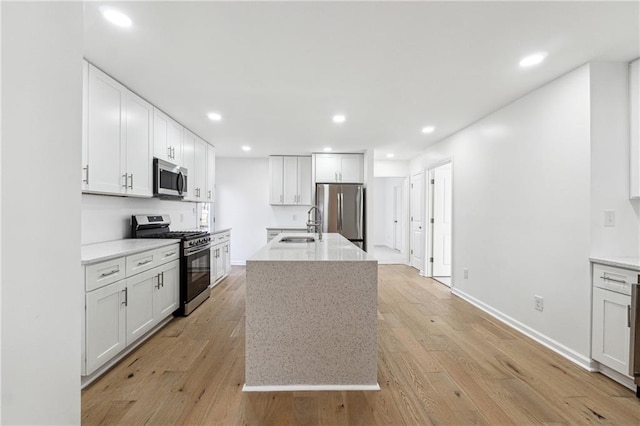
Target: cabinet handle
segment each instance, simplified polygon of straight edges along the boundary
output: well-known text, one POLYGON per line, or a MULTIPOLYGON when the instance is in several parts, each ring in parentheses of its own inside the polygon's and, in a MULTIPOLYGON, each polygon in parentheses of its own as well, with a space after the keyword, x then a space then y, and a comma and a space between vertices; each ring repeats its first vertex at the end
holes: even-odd
POLYGON ((164 256, 165 258, 168 257, 173 256, 177 253, 174 251, 173 252, 167 253, 166 252, 164 256))
POLYGON ((175 159, 175 148, 171 146, 170 149, 170 153, 171 159, 175 159))
POLYGON ((170 146, 167 147, 168 154, 168 158, 171 159, 172 159, 172 150, 170 146))
POLYGON ((124 292, 124 298, 125 296, 124 302, 120 303, 123 304, 125 305, 123 306, 128 306, 128 288, 126 288, 121 291, 124 292))
POLYGON ((628 305, 627 313, 628 325, 627 325, 630 329, 631 325, 631 305, 628 305))
POLYGON ((133 189, 133 176, 134 176, 132 172, 130 175, 130 184, 129 188, 132 189, 133 189))
POLYGON ((119 269, 115 269, 111 271, 106 273, 103 273, 99 276, 102 278, 113 275, 119 272, 119 269))
POLYGON ((208 199, 211 199, 211 192, 213 191, 209 190, 208 193, 208 199))
POLYGON ((623 284, 626 284, 626 281, 624 280, 617 279, 605 276, 606 275, 604 275, 600 277, 600 278, 606 281, 611 281, 623 284))
POLYGON ((160 274, 159 272, 156 276, 157 281, 157 285, 154 287, 159 290, 160 288, 160 274))
POLYGON ((160 273, 161 279, 161 286, 164 287, 164 271, 160 273))
POLYGON ((87 184, 89 183, 89 165, 85 166, 87 167, 83 167, 83 171, 86 171, 86 178, 82 181, 87 184))
POLYGON ((128 174, 125 173, 123 176, 124 178, 124 183, 123 187, 126 188, 128 187, 128 174))
POLYGON ((141 266, 149 263, 153 261, 151 259, 147 259, 149 260, 146 260, 142 262, 138 262, 137 265, 137 266, 141 266))

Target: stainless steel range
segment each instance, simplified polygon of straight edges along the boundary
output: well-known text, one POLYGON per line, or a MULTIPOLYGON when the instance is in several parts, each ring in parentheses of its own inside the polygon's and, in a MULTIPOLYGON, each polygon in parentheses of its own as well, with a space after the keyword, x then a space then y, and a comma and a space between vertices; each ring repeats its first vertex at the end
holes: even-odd
POLYGON ((173 314, 180 315, 189 315, 192 311, 209 297, 209 291, 211 268, 211 260, 210 256, 211 236, 207 231, 171 231, 169 226, 171 222, 169 215, 133 215, 131 224, 132 238, 172 238, 181 240, 180 275, 180 308, 173 314))

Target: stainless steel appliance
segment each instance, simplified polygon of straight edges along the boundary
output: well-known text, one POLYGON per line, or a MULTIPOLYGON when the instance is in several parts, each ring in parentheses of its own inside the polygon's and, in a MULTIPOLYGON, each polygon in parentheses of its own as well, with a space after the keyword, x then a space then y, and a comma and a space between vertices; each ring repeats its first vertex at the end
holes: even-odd
POLYGON ((183 198, 188 189, 187 177, 188 173, 187 169, 160 159, 154 157, 153 164, 153 179, 154 195, 163 198, 183 198))
POLYGON ((132 238, 172 238, 181 240, 180 275, 180 307, 174 314, 188 316, 192 311, 209 297, 209 289, 211 273, 211 235, 205 231, 170 231, 169 226, 171 222, 169 215, 133 215, 132 220, 132 238))
POLYGON ((316 204, 320 212, 320 216, 315 218, 322 221, 322 232, 327 233, 339 233, 363 250, 365 250, 366 245, 364 205, 365 197, 365 191, 363 185, 359 184, 316 184, 316 204))

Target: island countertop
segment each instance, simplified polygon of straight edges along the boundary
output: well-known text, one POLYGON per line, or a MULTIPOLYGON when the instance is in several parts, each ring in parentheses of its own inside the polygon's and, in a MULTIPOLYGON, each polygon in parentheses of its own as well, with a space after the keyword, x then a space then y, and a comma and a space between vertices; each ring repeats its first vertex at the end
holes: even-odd
POLYGON ((248 261, 370 261, 375 262, 377 260, 350 242, 340 234, 336 233, 323 233, 322 240, 318 240, 318 234, 308 233, 282 233, 253 255, 248 261), (309 243, 284 243, 279 241, 286 236, 295 237, 314 237, 316 241, 309 243))

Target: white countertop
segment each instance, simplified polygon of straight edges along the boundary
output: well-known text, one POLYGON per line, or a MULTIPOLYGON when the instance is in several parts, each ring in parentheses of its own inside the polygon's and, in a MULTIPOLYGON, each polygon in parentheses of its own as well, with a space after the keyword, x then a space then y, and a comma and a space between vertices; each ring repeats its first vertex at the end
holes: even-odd
POLYGON ((372 261, 377 262, 377 260, 350 242, 340 234, 335 233, 323 234, 322 242, 317 240, 317 234, 307 233, 282 233, 275 238, 251 257, 247 261, 372 261), (299 237, 314 237, 317 241, 309 243, 283 243, 279 241, 286 236, 299 237))
POLYGON ((124 239, 120 240, 89 244, 81 246, 81 264, 85 265, 99 262, 140 252, 168 246, 173 244, 180 243, 180 239, 124 239))
POLYGON ((214 235, 225 232, 229 231, 233 228, 225 228, 220 230, 210 231, 211 236, 212 235, 214 235))
POLYGON ((640 258, 636 257, 591 257, 590 262, 606 265, 624 268, 633 270, 640 271, 640 258))
POLYGON ((292 226, 272 227, 268 227, 265 229, 270 230, 305 230, 308 228, 307 227, 303 225, 301 226, 292 226))

